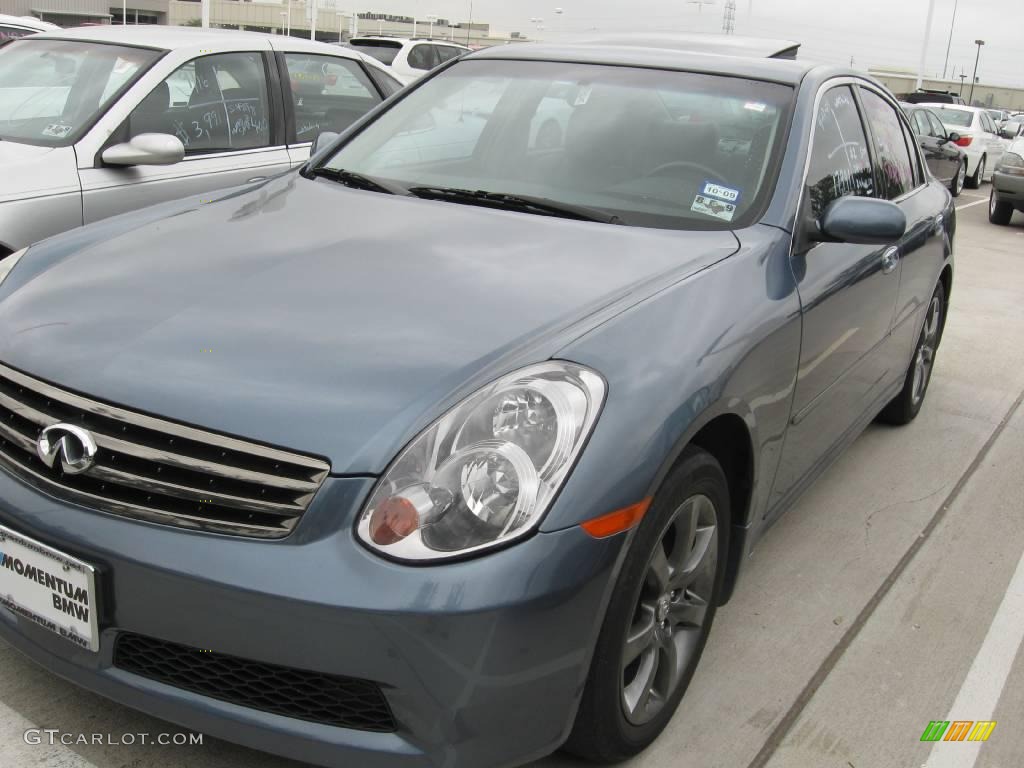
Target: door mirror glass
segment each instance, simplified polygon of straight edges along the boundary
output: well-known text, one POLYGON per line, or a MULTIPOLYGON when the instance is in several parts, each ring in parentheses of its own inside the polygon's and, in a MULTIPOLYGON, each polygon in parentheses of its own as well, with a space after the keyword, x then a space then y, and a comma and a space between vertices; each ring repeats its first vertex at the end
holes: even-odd
POLYGON ((829 240, 855 244, 893 244, 900 240, 906 232, 907 222, 905 214, 896 204, 879 199, 847 196, 833 201, 827 208, 821 220, 820 227, 821 233, 829 240))
POLYGON ((958 133, 954 132, 950 132, 947 137, 948 141, 956 143, 960 141, 961 137, 958 133))
POLYGON ((136 136, 127 142, 108 147, 102 154, 102 161, 109 165, 125 166, 146 165, 172 165, 181 161, 185 154, 185 148, 181 140, 173 135, 158 133, 144 133, 136 136))
POLYGON ((315 155, 326 148, 336 140, 340 134, 335 132, 325 131, 321 131, 314 140, 311 147, 311 156, 315 155))

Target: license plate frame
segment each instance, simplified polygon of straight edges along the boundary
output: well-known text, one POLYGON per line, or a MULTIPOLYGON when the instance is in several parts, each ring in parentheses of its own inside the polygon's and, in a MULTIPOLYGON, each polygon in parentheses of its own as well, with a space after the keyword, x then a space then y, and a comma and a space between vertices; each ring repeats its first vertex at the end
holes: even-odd
POLYGON ((79 648, 95 653, 99 651, 99 639, 96 598, 96 568, 90 564, 0 524, 0 604, 15 614, 60 636, 79 648))

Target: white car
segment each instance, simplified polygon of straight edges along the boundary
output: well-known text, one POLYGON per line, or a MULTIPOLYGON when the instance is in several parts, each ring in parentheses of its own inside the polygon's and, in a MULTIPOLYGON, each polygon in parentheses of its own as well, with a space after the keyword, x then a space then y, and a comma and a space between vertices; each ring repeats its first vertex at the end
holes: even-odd
POLYGON ((388 68, 391 73, 404 84, 408 85, 442 64, 470 52, 471 48, 452 42, 433 39, 414 39, 378 36, 355 37, 348 41, 349 46, 376 59, 388 68))
POLYGON ((319 132, 341 132, 402 86, 377 61, 352 50, 324 43, 253 32, 161 26, 107 25, 31 35, 0 46, 0 258, 45 237, 117 214, 161 202, 265 179, 305 162, 319 132))
POLYGON ((0 14, 0 46, 10 40, 37 33, 61 29, 57 25, 43 21, 31 16, 15 16, 0 14))
POLYGON ((1008 143, 1001 138, 999 129, 986 109, 968 106, 933 103, 920 104, 934 111, 945 126, 946 130, 959 136, 955 143, 964 150, 967 160, 967 173, 966 186, 977 189, 983 181, 988 181, 1006 150, 1008 143))

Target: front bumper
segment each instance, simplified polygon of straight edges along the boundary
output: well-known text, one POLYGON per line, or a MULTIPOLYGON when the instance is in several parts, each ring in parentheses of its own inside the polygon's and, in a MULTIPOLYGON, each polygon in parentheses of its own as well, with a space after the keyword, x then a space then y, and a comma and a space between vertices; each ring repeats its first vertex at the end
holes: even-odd
POLYGON ((387 562, 365 550, 352 536, 352 520, 374 481, 361 478, 329 478, 294 534, 287 539, 270 542, 204 534, 123 519, 54 500, 0 471, 0 523, 96 566, 101 651, 91 654, 0 607, 0 636, 43 666, 78 685, 178 725, 261 750, 325 766, 486 768, 519 764, 551 752, 564 741, 573 720, 608 595, 626 536, 594 541, 579 528, 540 534, 502 551, 464 562, 416 568, 387 562), (399 728, 393 733, 376 733, 313 723, 224 702, 132 674, 113 666, 113 645, 121 632, 130 632, 255 661, 374 681, 381 686, 399 728))
POLYGON ((1024 176, 1009 175, 998 171, 994 173, 992 180, 993 189, 998 200, 1003 202, 1007 202, 1018 208, 1024 208, 1024 176))

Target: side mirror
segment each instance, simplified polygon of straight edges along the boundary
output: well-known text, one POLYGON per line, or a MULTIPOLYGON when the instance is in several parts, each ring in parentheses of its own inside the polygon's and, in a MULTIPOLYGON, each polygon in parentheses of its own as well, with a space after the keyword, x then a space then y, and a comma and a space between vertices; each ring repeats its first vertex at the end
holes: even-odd
POLYGON ((185 151, 183 143, 176 136, 159 133, 144 133, 135 137, 128 142, 114 145, 104 150, 101 157, 105 164, 121 166, 152 165, 173 165, 184 159, 185 151))
POLYGON ((959 142, 961 138, 960 134, 955 132, 951 132, 947 137, 948 141, 954 143, 959 142))
POLYGON ((827 207, 820 223, 820 231, 828 240, 854 244, 894 244, 904 236, 907 226, 906 216, 900 208, 892 202, 871 198, 847 196, 834 201, 827 207))
POLYGON ((1006 139, 1014 139, 1016 136, 1016 131, 1010 128, 1002 125, 999 129, 999 137, 1006 139))
POLYGON ((311 156, 315 155, 326 148, 336 140, 340 134, 335 132, 326 131, 322 131, 314 138, 311 148, 311 156))

